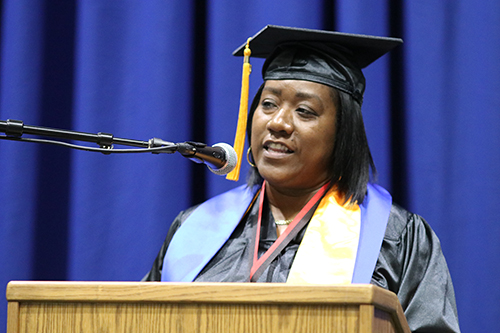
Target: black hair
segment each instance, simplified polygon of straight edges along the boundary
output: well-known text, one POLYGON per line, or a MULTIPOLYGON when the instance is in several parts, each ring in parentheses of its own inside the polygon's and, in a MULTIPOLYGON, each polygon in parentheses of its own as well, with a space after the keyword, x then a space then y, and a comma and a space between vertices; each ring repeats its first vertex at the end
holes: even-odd
MULTIPOLYGON (((333 101, 337 109, 336 130, 333 154, 330 163, 331 186, 336 188, 339 192, 343 194, 346 202, 362 204, 367 191, 367 185, 370 179, 370 168, 373 175, 376 176, 376 169, 369 148, 361 111, 361 105, 349 94, 331 87, 333 101)), ((253 116, 259 104, 264 84, 262 84, 255 96, 251 105, 247 123, 247 137, 251 145, 251 132, 253 116)), ((247 179, 247 183, 249 187, 256 185, 261 184, 263 180, 256 167, 251 167, 247 179)))
POLYGON ((361 109, 361 105, 349 94, 341 91, 337 91, 339 98, 339 106, 337 109, 337 124, 332 165, 331 163, 333 173, 331 180, 337 188, 339 192, 344 194, 346 202, 362 204, 367 191, 367 185, 370 179, 370 168, 374 177, 376 176, 376 170, 367 140, 361 109))

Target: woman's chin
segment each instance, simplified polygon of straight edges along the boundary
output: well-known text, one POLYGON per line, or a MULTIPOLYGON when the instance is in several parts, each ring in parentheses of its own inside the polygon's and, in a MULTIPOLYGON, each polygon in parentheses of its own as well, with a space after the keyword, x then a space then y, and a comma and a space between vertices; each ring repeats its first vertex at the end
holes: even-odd
POLYGON ((287 170, 282 167, 279 168, 264 168, 263 172, 259 169, 260 174, 266 181, 270 185, 276 188, 296 188, 294 187, 300 188, 302 184, 300 180, 300 173, 291 170, 287 170))

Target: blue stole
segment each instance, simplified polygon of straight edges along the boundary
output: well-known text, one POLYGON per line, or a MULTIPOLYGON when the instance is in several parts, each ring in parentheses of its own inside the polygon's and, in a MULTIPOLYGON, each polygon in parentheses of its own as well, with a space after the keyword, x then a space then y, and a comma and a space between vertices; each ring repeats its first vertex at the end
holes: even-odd
MULTIPOLYGON (((248 209, 254 198, 258 188, 250 189, 244 185, 210 199, 194 210, 177 231, 171 241, 165 254, 162 271, 162 281, 169 282, 192 282, 211 259, 226 242, 248 209)), ((378 185, 368 184, 368 192, 360 208, 361 212, 361 229, 353 276, 352 283, 370 283, 371 279, 379 254, 385 232, 392 203, 392 199, 389 193, 378 185)))

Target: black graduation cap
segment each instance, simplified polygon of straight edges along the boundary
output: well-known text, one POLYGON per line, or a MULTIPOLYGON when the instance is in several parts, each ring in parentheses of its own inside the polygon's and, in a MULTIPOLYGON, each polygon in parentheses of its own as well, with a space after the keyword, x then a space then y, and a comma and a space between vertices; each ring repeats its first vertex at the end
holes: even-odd
MULTIPOLYGON (((252 57, 266 58, 263 68, 263 76, 264 80, 273 79, 302 79, 325 84, 349 93, 361 104, 364 91, 365 80, 361 70, 395 47, 401 44, 402 40, 398 38, 383 37, 290 27, 268 25, 250 39, 249 45, 252 57)), ((242 56, 246 43, 232 53, 236 56, 242 56)))
MULTIPOLYGON (((267 25, 251 38, 251 42, 252 57, 263 58, 267 58, 275 49, 278 45, 289 42, 315 42, 335 44, 345 47, 351 51, 359 67, 364 68, 395 47, 403 43, 402 39, 398 38, 385 37, 357 34, 344 33, 332 31, 319 30, 272 25, 267 25)), ((232 53, 236 56, 243 56, 243 52, 246 42, 232 53)))

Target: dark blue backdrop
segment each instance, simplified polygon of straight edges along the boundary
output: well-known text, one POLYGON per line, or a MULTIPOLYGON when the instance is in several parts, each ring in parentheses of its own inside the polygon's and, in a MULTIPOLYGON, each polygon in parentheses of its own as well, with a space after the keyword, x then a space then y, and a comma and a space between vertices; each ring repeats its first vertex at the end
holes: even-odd
MULTIPOLYGON (((0 120, 19 119, 28 124, 96 133, 100 131, 113 133, 117 137, 146 140, 156 136, 169 141, 233 142, 239 100, 241 61, 230 53, 267 23, 401 37, 406 43, 390 56, 386 56, 365 71, 368 83, 364 111, 369 140, 379 172, 379 182, 390 189, 397 201, 427 219, 441 239, 455 285, 461 326, 464 332, 495 332, 500 312, 500 288, 496 280, 500 270, 500 189, 500 97, 500 2, 491 0, 417 1, 381 0, 237 1, 135 0, 3 0, 1 22, 0 85, 0 120)), ((0 141, 0 290, 12 279, 99 280, 139 280, 147 272, 177 211, 236 185, 177 155, 106 155, 32 144, 0 141)), ((253 59, 252 95, 260 84, 260 61, 253 59)), ((0 301, 0 331, 6 327, 6 300, 0 301)))

